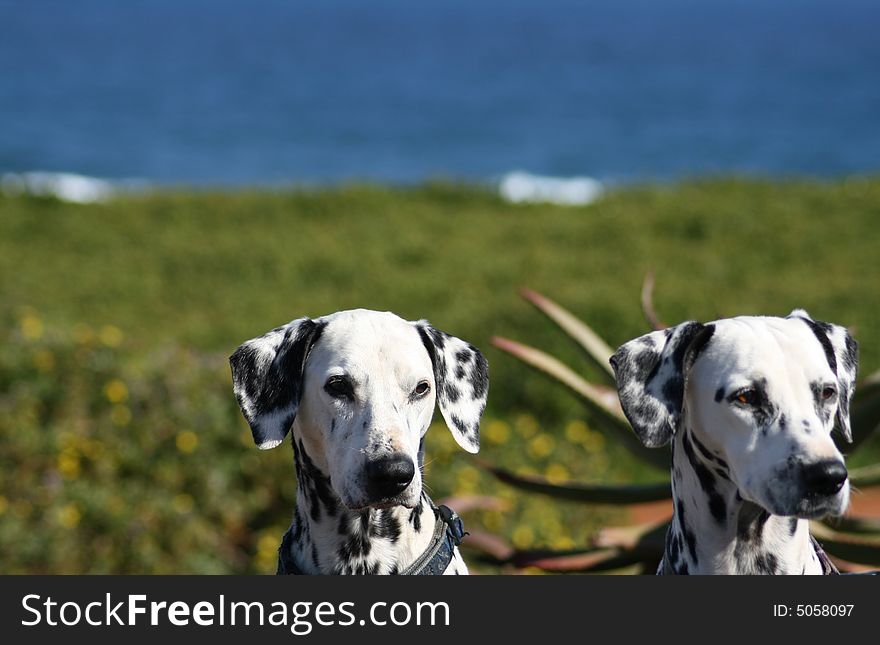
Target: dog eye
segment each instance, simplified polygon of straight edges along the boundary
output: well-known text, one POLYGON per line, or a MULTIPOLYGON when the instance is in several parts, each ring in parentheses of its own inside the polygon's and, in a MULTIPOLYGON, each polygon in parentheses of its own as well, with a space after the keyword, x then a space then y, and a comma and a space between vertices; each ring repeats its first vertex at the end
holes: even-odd
POLYGON ((351 383, 346 379, 342 377, 331 377, 325 384, 324 389, 329 395, 335 398, 353 398, 353 389, 351 383))
POLYGON ((735 397, 736 401, 744 405, 755 406, 759 403, 759 398, 757 390, 753 389, 746 389, 739 392, 735 397))
POLYGON ((830 400, 836 393, 836 388, 829 386, 823 389, 821 395, 823 400, 830 400))
POLYGON ((413 397, 421 397, 428 393, 430 389, 430 384, 426 381, 420 381, 416 387, 413 392, 413 397))

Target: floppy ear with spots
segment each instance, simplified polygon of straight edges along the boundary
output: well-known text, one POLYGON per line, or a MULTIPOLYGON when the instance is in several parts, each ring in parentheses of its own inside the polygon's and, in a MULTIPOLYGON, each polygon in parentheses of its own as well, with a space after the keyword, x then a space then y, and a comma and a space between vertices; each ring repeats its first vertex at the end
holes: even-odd
POLYGON ((297 411, 303 387, 303 376, 306 359, 310 350, 320 336, 325 323, 301 317, 262 336, 243 343, 230 357, 230 361, 235 395, 244 416, 251 428, 255 442, 260 449, 269 449, 278 446, 289 432, 297 411))
POLYGON ((478 349, 464 341, 431 327, 426 321, 420 321, 415 324, 433 364, 437 400, 443 416, 457 443, 469 453, 477 453, 479 449, 479 423, 486 404, 489 382, 487 361, 478 349))
POLYGON ((849 408, 854 393, 858 370, 858 344, 844 326, 813 320, 805 310, 795 309, 787 318, 798 318, 804 321, 810 328, 823 348, 830 367, 837 377, 838 385, 838 399, 836 417, 837 425, 847 442, 853 442, 850 420, 849 408))
POLYGON ((685 379, 689 369, 714 332, 714 326, 691 321, 661 331, 653 332, 630 341, 620 347, 610 359, 617 383, 619 399, 624 413, 640 440, 648 447, 659 447, 668 443, 680 423, 683 404, 685 379))

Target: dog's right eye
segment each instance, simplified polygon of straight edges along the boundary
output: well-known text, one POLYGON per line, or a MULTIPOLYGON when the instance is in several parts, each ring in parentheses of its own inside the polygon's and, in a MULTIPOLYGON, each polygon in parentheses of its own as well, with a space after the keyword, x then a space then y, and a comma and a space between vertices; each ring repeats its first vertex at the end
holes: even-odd
POLYGON ((331 396, 335 398, 353 398, 353 389, 351 383, 346 379, 342 377, 332 377, 325 383, 324 390, 331 396))
POLYGON ((742 390, 735 395, 735 400, 743 405, 754 406, 759 403, 759 396, 757 390, 749 388, 742 390))

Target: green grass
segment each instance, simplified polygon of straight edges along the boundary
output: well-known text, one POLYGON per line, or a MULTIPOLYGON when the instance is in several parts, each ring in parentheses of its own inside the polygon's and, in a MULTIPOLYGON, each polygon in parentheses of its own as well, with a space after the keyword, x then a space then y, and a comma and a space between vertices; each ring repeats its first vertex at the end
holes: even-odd
MULTIPOLYGON (((802 306, 815 317, 851 326, 861 342, 863 375, 880 369, 880 263, 880 179, 852 179, 833 183, 718 180, 622 189, 587 207, 513 206, 476 187, 436 184, 407 189, 355 186, 307 192, 169 192, 122 198, 106 204, 81 206, 40 198, 0 196, 0 313, 6 346, 0 394, 0 482, 0 568, 4 570, 58 570, 63 559, 24 554, 14 540, 50 525, 63 532, 75 505, 84 554, 67 568, 107 571, 257 571, 267 563, 253 559, 288 519, 292 489, 224 516, 219 492, 275 486, 264 474, 292 481, 289 452, 251 453, 239 440, 245 427, 235 411, 225 358, 239 343, 291 319, 356 307, 392 310, 409 319, 422 318, 483 348, 492 366, 488 419, 496 421, 496 443, 486 442, 484 457, 505 466, 542 472, 556 464, 573 477, 588 480, 651 479, 652 473, 635 473, 628 458, 585 434, 581 452, 569 451, 562 429, 584 413, 571 397, 489 345, 490 336, 503 335, 541 347, 578 365, 569 342, 515 294, 526 285, 564 305, 616 345, 645 331, 637 297, 646 270, 656 273, 655 307, 666 323, 744 314, 783 314, 802 306), (167 497, 154 533, 185 525, 209 552, 239 555, 191 561, 175 556, 191 549, 166 538, 121 556, 111 543, 106 558, 88 559, 88 544, 137 521, 134 506, 105 526, 100 502, 117 483, 128 499, 156 505, 157 490, 167 497), (77 478, 62 477, 56 493, 32 493, 13 481, 24 462, 37 485, 56 474, 65 449, 81 462, 77 478), (114 447, 119 469, 107 475, 78 447, 76 441, 98 441, 114 447), (107 381, 118 378, 127 384, 131 399, 113 403, 102 393, 107 381), (174 438, 188 427, 200 437, 194 454, 178 450, 174 438), (180 481, 181 460, 196 459, 201 466, 191 482, 180 481), (170 357, 192 357, 185 388, 170 357), (116 405, 128 406, 133 418, 121 427, 111 418, 116 405), (110 325, 122 331, 123 346, 116 348, 113 328, 102 345, 100 331, 110 325), (123 449, 119 427, 137 439, 137 449, 123 449), (155 457, 166 480, 136 461, 155 457), (39 437, 12 440, 23 426, 39 437), (208 485, 214 477, 227 478, 217 491, 208 485), (196 503, 174 498, 185 491, 196 503), (44 331, 34 335, 34 319, 44 331)), ((522 545, 581 541, 586 530, 615 516, 566 506, 553 517, 535 516, 539 501, 517 497, 510 513, 475 515, 470 521, 502 531, 522 545)), ((437 430, 433 448, 444 457, 427 478, 438 494, 499 489, 437 430)))

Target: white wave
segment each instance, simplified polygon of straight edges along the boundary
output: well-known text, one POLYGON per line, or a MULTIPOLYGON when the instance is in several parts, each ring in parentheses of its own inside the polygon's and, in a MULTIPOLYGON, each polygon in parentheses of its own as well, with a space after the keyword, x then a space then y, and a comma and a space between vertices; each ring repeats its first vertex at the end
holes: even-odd
POLYGON ((551 203, 561 205, 582 205, 589 204, 597 200, 604 192, 603 184, 599 181, 590 177, 580 176, 565 178, 535 175, 524 171, 513 171, 504 175, 499 182, 499 192, 502 198, 512 203, 551 203))
POLYGON ((128 180, 116 182, 72 173, 35 171, 34 172, 6 173, 0 176, 0 190, 9 193, 24 193, 41 196, 54 197, 64 201, 83 204, 106 201, 120 192, 143 188, 146 184, 133 180, 128 180))

